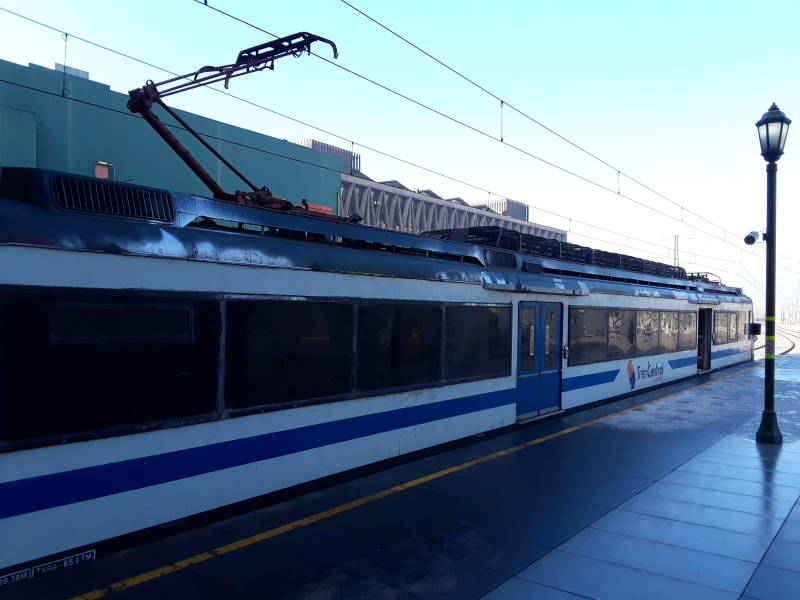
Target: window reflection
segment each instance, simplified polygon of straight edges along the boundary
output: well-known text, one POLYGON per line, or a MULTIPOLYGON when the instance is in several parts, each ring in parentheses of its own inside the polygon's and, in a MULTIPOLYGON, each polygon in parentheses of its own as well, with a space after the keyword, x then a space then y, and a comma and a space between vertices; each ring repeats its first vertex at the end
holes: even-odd
POLYGON ((678 350, 678 342, 679 320, 677 312, 669 311, 671 312, 662 312, 660 318, 659 348, 659 352, 663 353, 674 352, 678 350))
POLYGON ((631 357, 636 355, 636 311, 631 310, 614 309, 609 310, 608 325, 608 358, 616 358, 631 357))
POLYGON ((570 310, 570 365, 577 365, 603 361, 607 359, 608 331, 608 309, 577 308, 573 306, 570 310))
POLYGON ((637 311, 636 338, 636 342, 637 354, 641 356, 646 355, 654 354, 658 352, 659 335, 659 315, 658 311, 637 311))
MULTIPOLYGON (((618 359, 669 353, 695 349, 697 345, 697 313, 688 311, 667 311, 612 308, 592 308, 570 307, 568 336, 571 366, 618 359)), ((724 321, 725 340, 728 338, 728 320, 724 321)))
POLYGON ((696 341, 697 333, 697 315, 693 312, 681 312, 679 315, 679 350, 695 349, 697 345, 696 341))
POLYGON ((738 340, 738 313, 729 313, 728 328, 728 342, 734 342, 738 340))
POLYGON ((714 344, 717 345, 728 343, 728 317, 729 313, 726 312, 716 311, 714 315, 714 344))

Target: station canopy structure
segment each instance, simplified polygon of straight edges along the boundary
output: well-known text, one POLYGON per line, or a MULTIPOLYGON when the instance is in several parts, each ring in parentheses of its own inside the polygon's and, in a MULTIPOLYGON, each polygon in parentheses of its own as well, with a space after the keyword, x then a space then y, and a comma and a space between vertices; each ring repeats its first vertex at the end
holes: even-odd
POLYGON ((468 205, 461 198, 443 199, 427 190, 416 192, 392 182, 378 182, 362 177, 341 173, 342 188, 339 200, 338 214, 343 215, 359 214, 365 224, 400 231, 418 234, 434 230, 480 227, 500 227, 544 238, 566 241, 566 231, 507 216, 494 211, 468 205))

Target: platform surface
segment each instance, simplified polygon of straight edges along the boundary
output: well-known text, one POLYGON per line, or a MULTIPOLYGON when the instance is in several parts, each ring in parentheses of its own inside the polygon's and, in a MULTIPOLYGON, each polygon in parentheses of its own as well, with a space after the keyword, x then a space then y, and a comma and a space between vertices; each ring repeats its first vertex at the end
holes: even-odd
POLYGON ((554 599, 786 599, 800 596, 800 354, 777 359, 776 406, 784 439, 782 447, 754 443, 762 407, 763 362, 754 363, 582 412, 556 418, 395 467, 245 514, 99 558, 95 561, 0 590, 0 598, 101 598, 136 600, 163 598, 298 599, 554 599))

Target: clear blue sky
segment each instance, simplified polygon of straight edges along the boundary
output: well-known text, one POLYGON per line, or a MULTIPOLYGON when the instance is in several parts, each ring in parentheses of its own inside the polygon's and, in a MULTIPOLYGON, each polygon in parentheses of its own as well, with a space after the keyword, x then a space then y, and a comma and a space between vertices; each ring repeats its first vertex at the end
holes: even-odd
MULTIPOLYGON (((313 57, 279 60, 275 70, 234 80, 230 91, 260 104, 532 206, 532 220, 566 229, 574 242, 670 262, 673 235, 680 235, 681 264, 689 270, 713 271, 763 303, 764 247, 752 251, 739 242, 745 232, 765 226, 765 175, 754 124, 774 100, 800 128, 800 40, 791 29, 800 16, 800 4, 724 1, 621 2, 408 1, 401 3, 352 0, 355 5, 522 110, 648 186, 736 234, 723 243, 721 230, 684 212, 684 224, 584 182, 412 105, 313 57), (651 242, 632 241, 542 211, 550 211, 651 242)), ((278 2, 212 0, 208 3, 281 36, 303 30, 333 39, 340 48, 340 64, 499 137, 500 103, 464 82, 337 0, 278 2)), ((189 72, 203 65, 231 62, 239 50, 271 38, 191 0, 131 3, 82 0, 69 2, 0 0, 1 6, 177 72, 189 72)), ((288 140, 315 138, 346 147, 347 143, 204 89, 173 98, 176 106, 288 140)), ((507 110, 504 114, 504 140, 616 191, 617 173, 507 110)), ((51 66, 64 59, 64 42, 58 34, 0 12, 0 59, 51 66)), ((67 43, 67 62, 121 92, 167 75, 71 38, 67 43)), ((800 245, 793 227, 800 222, 800 132, 791 131, 778 176, 779 254, 800 261, 800 245)), ((411 188, 431 188, 443 195, 479 200, 487 194, 389 160, 358 147, 364 172, 376 179, 399 179, 411 188)), ((778 304, 795 303, 800 277, 800 262, 781 261, 778 304)), ((622 177, 621 192, 680 220, 682 210, 622 177)), ((315 50, 329 57, 325 46, 315 50)))

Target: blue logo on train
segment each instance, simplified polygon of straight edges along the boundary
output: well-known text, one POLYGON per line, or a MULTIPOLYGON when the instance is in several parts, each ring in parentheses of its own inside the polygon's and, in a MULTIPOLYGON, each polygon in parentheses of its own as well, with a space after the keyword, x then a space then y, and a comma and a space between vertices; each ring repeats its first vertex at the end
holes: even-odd
POLYGON ((633 390, 635 386, 636 380, 635 370, 631 360, 629 360, 627 366, 627 371, 629 382, 630 382, 631 390, 633 390))
POLYGON ((655 382, 663 381, 664 371, 664 363, 652 363, 648 360, 646 367, 634 366, 631 360, 629 360, 627 366, 627 373, 630 384, 630 389, 633 390, 637 380, 647 380, 651 379, 655 382))

